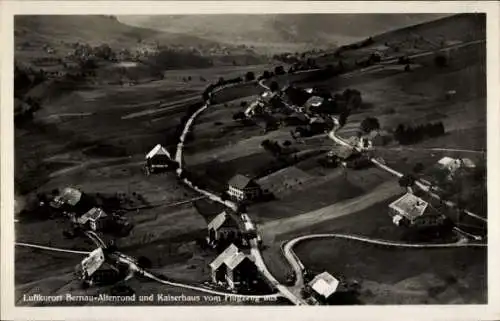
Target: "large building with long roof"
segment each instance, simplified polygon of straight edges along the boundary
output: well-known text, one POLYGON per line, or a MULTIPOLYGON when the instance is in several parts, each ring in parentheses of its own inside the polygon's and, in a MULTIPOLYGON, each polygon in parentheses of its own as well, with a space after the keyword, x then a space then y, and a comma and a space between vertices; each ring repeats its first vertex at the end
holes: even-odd
POLYGON ((212 271, 212 282, 219 284, 227 285, 228 288, 233 289, 248 287, 256 281, 258 274, 258 270, 251 256, 242 252, 233 244, 231 244, 213 261, 209 265, 212 271))
POLYGON ((419 197, 411 193, 406 193, 389 205, 389 214, 392 218, 393 223, 398 226, 421 227, 425 227, 438 226, 444 223, 445 216, 440 213, 427 202, 419 197))

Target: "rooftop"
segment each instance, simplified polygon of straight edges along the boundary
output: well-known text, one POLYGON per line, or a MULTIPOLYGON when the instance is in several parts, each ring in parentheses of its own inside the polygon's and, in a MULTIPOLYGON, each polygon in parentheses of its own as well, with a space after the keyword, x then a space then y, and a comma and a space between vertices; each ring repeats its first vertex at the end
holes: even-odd
POLYGON ((452 164, 452 163, 456 161, 456 160, 450 157, 444 157, 442 158, 438 161, 438 165, 439 164, 443 166, 448 166, 452 164))
POLYGON ((317 96, 313 96, 309 98, 304 105, 304 107, 308 108, 313 107, 319 107, 322 103, 323 105, 324 99, 322 98, 317 96))
POLYGON ((80 200, 82 196, 82 193, 78 190, 74 188, 68 187, 63 189, 61 193, 56 197, 56 201, 63 203, 66 203, 72 206, 75 206, 80 200))
POLYGON ((427 202, 411 193, 407 193, 390 204, 389 207, 397 211, 401 215, 412 221, 419 216, 423 215, 426 210, 428 206, 427 202))
POLYGON ((212 229, 216 230, 220 228, 226 221, 228 218, 228 216, 226 212, 224 211, 220 213, 213 219, 213 220, 209 222, 208 227, 208 229, 212 229))
POLYGON ((228 183, 231 186, 238 189, 243 189, 245 188, 251 183, 252 179, 246 176, 240 174, 236 174, 238 175, 233 176, 228 183))
POLYGON ((356 152, 353 148, 341 145, 335 145, 331 150, 329 153, 329 156, 336 156, 342 159, 347 159, 355 154, 356 154, 356 152))
POLYGON ((239 249, 233 244, 232 244, 226 248, 216 259, 209 264, 212 270, 217 270, 226 260, 239 252, 239 249))
POLYGON ((327 272, 324 272, 317 275, 309 282, 309 286, 317 293, 327 298, 331 296, 337 289, 340 283, 337 279, 327 272))
POLYGON ((146 159, 151 158, 157 155, 163 155, 168 157, 171 158, 170 154, 169 153, 161 144, 157 144, 146 156, 146 159))
POLYGON ((107 215, 102 209, 94 207, 84 214, 79 218, 80 223, 84 224, 88 221, 96 221, 100 218, 102 217, 106 217, 107 215))
POLYGON ((224 260, 224 264, 226 265, 228 269, 232 270, 234 269, 244 261, 247 257, 244 253, 240 252, 238 252, 232 255, 233 256, 228 257, 224 260))

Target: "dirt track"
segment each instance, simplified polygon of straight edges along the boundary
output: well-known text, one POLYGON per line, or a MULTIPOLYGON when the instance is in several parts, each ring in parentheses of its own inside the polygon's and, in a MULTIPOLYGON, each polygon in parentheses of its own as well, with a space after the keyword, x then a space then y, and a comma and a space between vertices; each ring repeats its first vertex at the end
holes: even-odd
POLYGON ((357 212, 402 192, 401 187, 394 181, 388 181, 380 185, 374 190, 367 194, 331 205, 306 213, 292 217, 275 220, 261 225, 260 228, 267 241, 271 241, 276 235, 282 234, 312 225, 328 220, 357 212))

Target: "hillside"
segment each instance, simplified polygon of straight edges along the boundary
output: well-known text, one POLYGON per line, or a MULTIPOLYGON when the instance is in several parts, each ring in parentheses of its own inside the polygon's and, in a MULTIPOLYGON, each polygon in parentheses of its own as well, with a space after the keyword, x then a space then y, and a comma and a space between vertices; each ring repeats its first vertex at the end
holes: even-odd
POLYGON ((65 42, 86 42, 92 45, 100 44, 105 42, 113 46, 117 46, 129 48, 134 48, 142 41, 158 41, 163 44, 180 43, 186 45, 190 45, 211 42, 195 37, 189 36, 182 34, 174 34, 143 28, 126 25, 119 22, 115 17, 109 16, 87 15, 62 15, 58 16, 42 15, 25 15, 15 17, 15 40, 17 45, 27 42, 34 44, 46 43, 52 45, 59 45, 65 42))
POLYGON ((412 36, 417 35, 424 38, 429 41, 437 43, 443 41, 469 41, 481 39, 485 39, 486 31, 485 14, 458 14, 431 21, 410 26, 396 30, 380 34, 372 38, 376 41, 395 41, 408 39, 412 36))
POLYGON ((349 43, 371 35, 442 17, 444 15, 426 14, 403 14, 399 15, 365 14, 361 20, 360 15, 350 14, 284 14, 280 15, 189 15, 167 16, 118 16, 119 21, 132 25, 170 32, 185 32, 200 37, 217 41, 231 43, 240 43, 253 46, 262 51, 297 51, 319 46, 325 47, 349 43))

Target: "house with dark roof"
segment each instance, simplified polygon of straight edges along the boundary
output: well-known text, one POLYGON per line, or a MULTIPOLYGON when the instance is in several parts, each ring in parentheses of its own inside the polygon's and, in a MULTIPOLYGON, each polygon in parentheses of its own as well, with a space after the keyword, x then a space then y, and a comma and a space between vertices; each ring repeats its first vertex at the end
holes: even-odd
POLYGON ((227 193, 234 199, 241 201, 252 200, 257 198, 262 195, 262 191, 259 185, 252 179, 246 176, 238 174, 232 177, 228 183, 228 188, 227 193))
POLYGON ((212 283, 228 285, 226 286, 233 290, 243 288, 247 288, 255 282, 258 276, 258 270, 250 255, 248 255, 242 252, 233 244, 232 244, 227 248, 212 262, 209 265, 211 269, 212 283))
POLYGON ((233 242, 237 243, 241 241, 242 235, 235 217, 226 211, 223 211, 216 216, 209 222, 207 227, 208 233, 208 244, 215 245, 218 241, 233 242))
POLYGON ((445 220, 445 216, 440 213, 427 202, 419 197, 411 193, 406 193, 398 199, 393 202, 389 205, 389 214, 392 218, 393 223, 398 226, 419 227, 430 227, 439 226, 443 224, 445 220))

